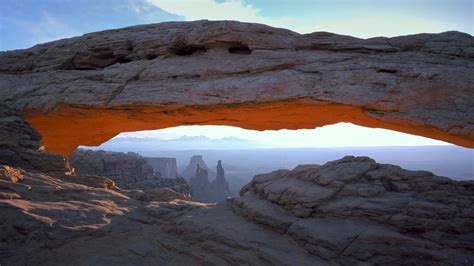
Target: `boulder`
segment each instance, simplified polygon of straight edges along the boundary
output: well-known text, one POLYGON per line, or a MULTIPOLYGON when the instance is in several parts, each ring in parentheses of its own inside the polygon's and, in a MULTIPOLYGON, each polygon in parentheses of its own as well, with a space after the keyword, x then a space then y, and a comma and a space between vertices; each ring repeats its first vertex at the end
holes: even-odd
POLYGON ((240 191, 241 197, 234 200, 233 205, 235 212, 244 217, 290 236, 310 253, 326 260, 340 264, 356 263, 381 264, 389 264, 401 262, 412 264, 423 264, 428 262, 442 264, 463 264, 474 259, 472 255, 472 247, 474 243, 474 224, 473 220, 474 181, 454 181, 448 178, 436 176, 426 171, 409 171, 394 165, 380 164, 367 157, 347 156, 339 160, 329 162, 321 166, 299 166, 292 170, 281 170, 266 174, 258 175, 240 191))
POLYGON ((14 183, 22 181, 24 177, 24 171, 20 169, 16 169, 12 167, 5 165, 0 165, 0 179, 7 181, 9 181, 14 183))

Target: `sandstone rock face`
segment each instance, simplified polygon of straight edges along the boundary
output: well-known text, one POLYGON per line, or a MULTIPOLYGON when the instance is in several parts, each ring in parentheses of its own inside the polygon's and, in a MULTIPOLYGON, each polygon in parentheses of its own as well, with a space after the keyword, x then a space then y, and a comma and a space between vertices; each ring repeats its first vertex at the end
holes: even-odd
MULTIPOLYGON (((473 36, 455 32, 364 40, 327 33, 300 34, 256 24, 199 21, 187 23, 163 23, 102 32, 36 46, 26 50, 0 53, 0 265, 192 265, 201 264, 314 265, 355 264, 472 265, 474 261, 474 181, 455 181, 423 171, 408 171, 396 166, 379 164, 367 157, 348 157, 319 166, 310 165, 258 175, 242 189, 240 197, 215 204, 191 202, 188 197, 167 189, 121 190, 109 177, 74 174, 65 157, 45 152, 42 143, 48 150, 70 155, 78 144, 98 144, 122 131, 159 128, 185 124, 226 124, 258 129, 297 128, 311 127, 345 121, 367 126, 377 126, 449 141, 473 148, 473 36)), ((99 163, 90 162, 91 167, 104 170, 99 163)))
POLYGON ((133 197, 138 199, 138 200, 150 202, 153 201, 157 201, 161 202, 165 201, 167 202, 175 200, 182 200, 191 201, 191 197, 189 195, 176 192, 176 191, 167 187, 162 188, 154 189, 149 189, 144 192, 145 191, 136 190, 132 191, 132 193, 133 197))
POLYGON ((180 193, 189 194, 189 187, 184 179, 180 178, 171 179, 167 178, 163 178, 154 174, 154 169, 148 164, 146 159, 138 154, 131 152, 127 153, 104 151, 96 151, 79 149, 71 156, 71 163, 78 175, 96 175, 108 177, 114 181, 120 188, 129 190, 132 189, 147 190, 168 187, 180 193))
POLYGON ((474 147, 474 73, 474 37, 457 31, 437 34, 421 34, 391 38, 361 39, 324 32, 317 32, 304 35, 263 25, 226 21, 197 21, 153 24, 99 32, 39 45, 29 49, 0 53, 0 99, 2 103, 19 110, 43 137, 43 143, 48 151, 69 155, 79 145, 97 145, 121 132, 194 124, 230 125, 253 129, 289 129, 308 128, 341 122, 350 122, 364 126, 385 128, 447 141, 467 147, 474 147))
POLYGON ((327 260, 345 265, 355 263, 384 264, 401 263, 416 264, 433 263, 461 265, 473 261, 474 227, 473 205, 474 201, 474 185, 473 181, 459 182, 424 171, 409 171, 393 165, 379 164, 370 158, 347 156, 340 160, 329 162, 322 166, 313 166, 299 167, 293 170, 280 170, 268 174, 258 175, 245 187, 241 190, 241 197, 234 200, 234 210, 242 216, 279 231, 291 237, 310 253, 327 260))
POLYGON ((41 137, 28 123, 23 120, 23 117, 14 110, 0 103, 0 164, 51 173, 72 173, 72 169, 69 165, 68 160, 63 156, 45 152, 41 146, 40 141, 41 137))
POLYGON ((77 183, 78 178, 66 176, 54 176, 24 171, 24 179, 19 183, 0 181, 0 206, 2 213, 0 220, 0 262, 6 265, 152 265, 241 264, 251 263, 262 264, 280 263, 307 265, 324 261, 314 256, 309 255, 293 241, 289 241, 278 233, 233 214, 231 202, 226 202, 220 205, 197 203, 184 200, 182 196, 170 190, 159 190, 154 195, 147 194, 150 198, 135 198, 133 192, 126 195, 109 189, 77 183))
POLYGON ((229 185, 225 179, 224 170, 221 164, 221 162, 219 159, 217 167, 217 175, 216 179, 209 183, 208 174, 208 170, 201 168, 198 163, 196 167, 196 172, 194 176, 190 178, 189 183, 192 199, 193 201, 202 202, 219 202, 227 198, 233 196, 229 189, 229 185))
POLYGON ((216 178, 217 179, 213 180, 213 184, 217 185, 216 186, 224 188, 228 190, 229 185, 228 184, 225 178, 225 171, 223 167, 222 168, 222 164, 221 160, 218 160, 218 163, 216 167, 216 178))
POLYGON ((218 163, 216 167, 216 179, 211 182, 211 186, 213 189, 215 195, 214 197, 216 201, 220 201, 228 197, 232 197, 233 196, 229 189, 229 185, 225 177, 225 171, 223 167, 222 168, 222 164, 221 160, 218 160, 218 163))
POLYGON ((177 167, 176 158, 168 158, 150 157, 146 157, 145 159, 150 166, 152 166, 155 172, 155 175, 165 178, 177 178, 178 176, 178 172, 177 167))
POLYGON ((282 170, 255 176, 252 182, 242 190, 242 196, 216 204, 191 202, 184 196, 166 188, 149 193, 111 189, 99 178, 45 174, 16 168, 10 169, 21 173, 23 179, 15 181, 0 179, 0 263, 7 265, 127 265, 235 265, 239 264, 266 265, 371 265, 375 264, 406 265, 471 265, 474 261, 473 248, 473 220, 474 181, 454 181, 422 171, 408 171, 392 165, 379 164, 366 157, 348 157, 320 166, 304 166, 291 170, 282 170))
POLYGON ((24 177, 24 171, 20 169, 16 169, 12 167, 6 165, 2 165, 1 167, 0 165, 0 179, 2 179, 6 181, 11 181, 9 182, 15 183, 19 181, 22 181, 24 177))
POLYGON ((196 167, 196 171, 194 176, 190 178, 189 182, 191 195, 192 199, 197 202, 209 202, 210 197, 213 192, 210 185, 208 178, 208 173, 206 169, 201 168, 199 164, 196 167))
POLYGON ((186 179, 187 180, 189 180, 196 175, 196 170, 199 164, 199 168, 207 171, 207 176, 211 178, 212 180, 216 176, 215 172, 209 169, 207 165, 203 159, 202 155, 195 155, 190 158, 190 161, 188 165, 184 171, 180 173, 180 176, 186 179))
POLYGON ((127 153, 103 151, 97 151, 78 149, 71 157, 71 164, 75 169, 78 174, 86 175, 89 174, 107 176, 113 179, 121 188, 128 189, 139 188, 141 179, 142 180, 154 179, 154 172, 152 167, 148 165, 145 159, 139 155, 131 152, 127 153))

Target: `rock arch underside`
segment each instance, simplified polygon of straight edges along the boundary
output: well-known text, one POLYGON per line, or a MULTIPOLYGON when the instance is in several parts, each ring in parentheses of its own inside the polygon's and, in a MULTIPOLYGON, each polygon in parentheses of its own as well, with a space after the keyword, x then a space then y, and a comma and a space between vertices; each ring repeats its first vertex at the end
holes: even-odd
POLYGON ((42 143, 49 152, 69 155, 79 145, 98 145, 121 132, 162 128, 180 125, 228 125, 251 129, 292 129, 309 128, 341 122, 350 122, 362 126, 385 128, 441 140, 470 148, 474 147, 474 42, 473 36, 458 32, 448 32, 437 34, 421 34, 390 38, 361 39, 324 32, 317 32, 303 35, 287 30, 256 24, 227 21, 219 22, 198 21, 194 22, 175 22, 137 26, 88 34, 78 37, 37 45, 29 49, 0 53, 0 101, 8 106, 17 109, 42 137, 42 143))

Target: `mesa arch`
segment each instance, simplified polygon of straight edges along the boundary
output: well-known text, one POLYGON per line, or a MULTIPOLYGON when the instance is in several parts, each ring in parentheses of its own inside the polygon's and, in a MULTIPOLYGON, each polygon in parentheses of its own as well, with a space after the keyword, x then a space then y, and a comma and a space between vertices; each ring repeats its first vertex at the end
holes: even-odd
POLYGON ((284 29, 278 29, 263 25, 230 21, 197 21, 192 22, 174 22, 137 26, 88 34, 78 37, 38 45, 28 49, 0 53, 0 98, 1 102, 20 111, 29 123, 41 134, 44 146, 50 152, 68 155, 79 145, 98 145, 121 132, 163 128, 180 125, 200 124, 227 125, 251 129, 289 129, 308 128, 341 122, 348 122, 368 127, 380 127, 442 140, 474 149, 474 37, 457 31, 437 34, 421 34, 391 38, 361 39, 324 32, 303 35, 284 29))

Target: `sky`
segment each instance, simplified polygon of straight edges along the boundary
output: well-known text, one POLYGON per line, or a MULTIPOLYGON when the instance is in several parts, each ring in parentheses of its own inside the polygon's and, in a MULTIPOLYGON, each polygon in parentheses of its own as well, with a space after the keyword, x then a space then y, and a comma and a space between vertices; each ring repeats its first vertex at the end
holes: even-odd
MULTIPOLYGON (((0 51, 28 48, 36 44, 80 35, 90 32, 141 24, 171 21, 189 21, 201 19, 218 20, 235 20, 268 24, 275 27, 282 27, 301 33, 308 33, 316 31, 328 31, 363 38, 382 36, 388 37, 426 32, 433 33, 455 30, 473 34, 474 24, 474 0, 468 0, 330 0, 198 0, 35 0, 0 0, 0 51)), ((277 143, 282 141, 294 145, 310 141, 339 145, 343 142, 350 146, 379 145, 445 145, 442 142, 381 129, 368 129, 345 123, 313 130, 255 132, 229 127, 206 126, 202 127, 180 127, 154 132, 128 133, 127 134, 158 136, 204 135, 212 138, 230 136, 242 137, 277 143), (359 136, 353 139, 346 136, 359 136)))
POLYGON ((394 36, 425 32, 433 33, 454 30, 473 34, 474 22, 473 17, 474 11, 473 0, 305 0, 301 1, 293 0, 0 0, 0 51, 31 47, 36 44, 63 38, 81 35, 89 32, 140 24, 173 21, 205 19, 214 20, 236 20, 263 23, 276 27, 282 27, 301 33, 307 33, 317 31, 327 31, 364 38, 379 36, 394 36))
POLYGON ((448 143, 440 141, 389 130, 368 128, 347 123, 337 123, 337 124, 325 126, 315 129, 285 130, 268 130, 264 131, 248 130, 236 127, 226 126, 183 126, 157 130, 122 133, 115 138, 134 137, 157 137, 165 139, 173 139, 183 136, 205 136, 211 139, 220 139, 228 137, 233 137, 255 141, 268 146, 281 148, 302 147, 351 147, 358 146, 362 147, 383 146, 420 146, 443 145, 449 145, 448 143))

